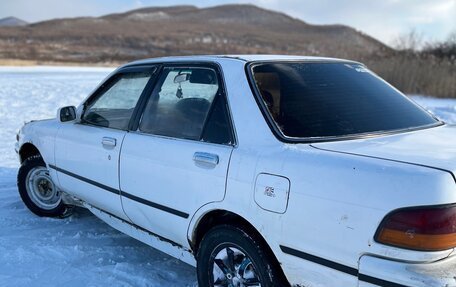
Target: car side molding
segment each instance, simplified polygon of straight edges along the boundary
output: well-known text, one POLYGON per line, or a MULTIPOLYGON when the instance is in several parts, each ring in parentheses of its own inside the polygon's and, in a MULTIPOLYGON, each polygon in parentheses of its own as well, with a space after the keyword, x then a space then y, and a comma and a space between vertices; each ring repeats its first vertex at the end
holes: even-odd
POLYGON ((54 165, 49 164, 49 168, 51 168, 57 171, 77 179, 95 186, 112 193, 120 195, 132 200, 159 210, 187 219, 189 216, 189 214, 157 203, 149 201, 139 197, 133 195, 119 189, 116 189, 102 184, 87 178, 58 167, 54 165))
POLYGON ((359 280, 368 283, 380 286, 387 287, 408 287, 408 286, 396 283, 373 277, 363 274, 359 273, 358 269, 345 265, 323 258, 300 251, 292 248, 280 245, 280 249, 286 254, 294 256, 332 269, 354 276, 357 276, 359 280))

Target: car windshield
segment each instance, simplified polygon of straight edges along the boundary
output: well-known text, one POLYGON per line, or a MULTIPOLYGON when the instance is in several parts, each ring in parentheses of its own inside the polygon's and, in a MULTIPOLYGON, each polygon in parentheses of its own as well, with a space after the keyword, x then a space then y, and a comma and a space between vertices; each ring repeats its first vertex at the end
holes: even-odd
POLYGON ((339 137, 370 133, 380 133, 399 130, 419 128, 441 124, 434 117, 412 102, 404 95, 370 71, 364 65, 348 62, 276 62, 272 63, 251 64, 251 69, 253 80, 263 103, 261 104, 272 122, 286 137, 303 138, 339 137))

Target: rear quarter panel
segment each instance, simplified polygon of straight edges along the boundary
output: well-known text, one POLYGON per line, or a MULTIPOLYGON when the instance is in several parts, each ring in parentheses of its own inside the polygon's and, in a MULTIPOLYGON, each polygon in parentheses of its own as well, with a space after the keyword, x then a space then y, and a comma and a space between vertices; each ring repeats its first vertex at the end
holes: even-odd
MULTIPOLYGON (((385 215, 391 211, 402 207, 428 205, 446 204, 456 202, 455 182, 450 174, 442 171, 414 165, 350 155, 341 154, 317 150, 307 145, 294 145, 284 144, 282 149, 263 157, 258 166, 263 170, 282 174, 290 177, 291 187, 287 212, 282 219, 281 233, 287 236, 276 238, 280 245, 286 246, 357 269, 359 258, 364 254, 372 254, 382 257, 414 262, 434 261, 447 257, 453 250, 434 252, 419 252, 387 246, 374 241, 375 232, 385 215)), ((328 277, 321 273, 319 277, 328 277)))

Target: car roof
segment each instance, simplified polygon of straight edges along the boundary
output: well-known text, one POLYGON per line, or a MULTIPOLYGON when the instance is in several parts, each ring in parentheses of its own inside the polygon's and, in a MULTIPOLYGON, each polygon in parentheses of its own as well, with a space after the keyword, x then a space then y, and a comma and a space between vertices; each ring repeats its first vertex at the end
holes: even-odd
POLYGON ((174 56, 154 58, 144 59, 131 62, 124 66, 138 65, 142 65, 166 62, 180 62, 201 61, 205 61, 218 62, 222 60, 227 60, 247 62, 264 61, 313 61, 318 62, 322 61, 327 62, 354 62, 352 61, 343 59, 324 57, 305 56, 291 55, 276 55, 254 54, 243 54, 239 55, 206 55, 184 56, 174 56))

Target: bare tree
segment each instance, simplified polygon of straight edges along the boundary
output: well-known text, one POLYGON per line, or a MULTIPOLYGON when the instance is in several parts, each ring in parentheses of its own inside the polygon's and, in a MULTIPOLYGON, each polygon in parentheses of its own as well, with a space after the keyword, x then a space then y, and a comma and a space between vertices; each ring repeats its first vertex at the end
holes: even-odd
POLYGON ((400 34, 393 42, 393 47, 397 49, 397 50, 406 51, 411 51, 415 52, 419 50, 423 47, 423 35, 420 31, 419 33, 415 28, 411 28, 408 32, 400 34))
POLYGON ((455 30, 449 34, 445 41, 435 42, 431 43, 427 43, 422 50, 423 53, 432 55, 438 58, 439 59, 448 59, 454 63, 452 64, 456 64, 456 30, 455 30))
POLYGON ((456 27, 449 35, 447 39, 447 43, 451 45, 456 45, 456 27))

